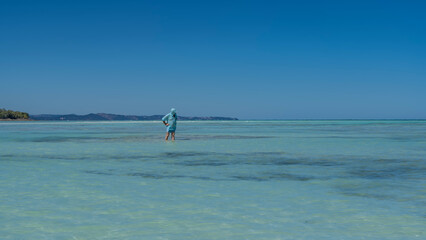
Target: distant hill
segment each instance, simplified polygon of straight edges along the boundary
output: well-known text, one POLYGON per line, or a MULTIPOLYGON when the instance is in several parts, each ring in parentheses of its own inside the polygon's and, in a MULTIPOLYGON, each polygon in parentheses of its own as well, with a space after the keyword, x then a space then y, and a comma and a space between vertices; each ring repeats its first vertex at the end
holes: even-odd
MULTIPOLYGON (((133 115, 122 115, 102 113, 89 113, 91 114, 83 115, 70 114, 64 115, 45 114, 35 115, 30 115, 30 118, 34 120, 58 121, 60 120, 75 121, 111 121, 130 120, 134 121, 149 120, 161 120, 163 115, 139 116, 133 115)), ((178 115, 178 120, 238 120, 237 118, 225 117, 187 117, 178 115)))

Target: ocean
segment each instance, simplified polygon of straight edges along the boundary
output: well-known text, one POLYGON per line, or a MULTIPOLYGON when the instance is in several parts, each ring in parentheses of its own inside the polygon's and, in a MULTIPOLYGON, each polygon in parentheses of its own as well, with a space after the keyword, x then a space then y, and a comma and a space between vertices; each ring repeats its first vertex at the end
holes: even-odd
POLYGON ((186 239, 251 239, 255 240, 294 239, 378 239, 426 239, 426 120, 389 120, 241 121, 182 121, 178 122, 175 142, 164 142, 165 127, 159 121, 93 122, 0 122, 0 239, 186 239))

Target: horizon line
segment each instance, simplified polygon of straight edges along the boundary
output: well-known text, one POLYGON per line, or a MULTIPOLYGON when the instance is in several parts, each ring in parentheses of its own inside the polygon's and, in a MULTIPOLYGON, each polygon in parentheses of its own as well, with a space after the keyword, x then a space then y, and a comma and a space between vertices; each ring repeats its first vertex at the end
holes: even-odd
MULTIPOLYGON (((184 117, 218 117, 237 118, 238 120, 251 121, 302 121, 313 120, 322 121, 343 120, 348 120, 346 121, 355 120, 377 120, 375 121, 386 120, 426 120, 426 118, 243 118, 235 117, 220 115, 212 115, 208 116, 181 116, 184 117)), ((129 114, 125 114, 109 113, 101 112, 95 113, 91 113, 84 114, 68 113, 67 114, 49 113, 29 114, 30 116, 33 115, 78 115, 101 114, 110 114, 114 115, 133 116, 161 116, 165 114, 153 114, 147 115, 129 114)), ((145 121, 143 120, 132 120, 135 121, 145 121)), ((119 120, 109 120, 112 121, 121 121, 119 120)), ((95 120, 87 120, 90 121, 97 121, 95 120)), ((67 121, 73 121, 72 119, 67 121)), ((46 120, 41 120, 44 121, 46 120)))

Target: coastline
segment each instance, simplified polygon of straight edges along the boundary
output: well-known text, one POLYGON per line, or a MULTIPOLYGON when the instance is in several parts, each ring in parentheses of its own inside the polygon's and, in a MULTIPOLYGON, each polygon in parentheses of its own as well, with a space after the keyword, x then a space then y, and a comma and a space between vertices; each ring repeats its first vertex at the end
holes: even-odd
POLYGON ((37 120, 31 119, 0 119, 0 121, 35 121, 37 120))

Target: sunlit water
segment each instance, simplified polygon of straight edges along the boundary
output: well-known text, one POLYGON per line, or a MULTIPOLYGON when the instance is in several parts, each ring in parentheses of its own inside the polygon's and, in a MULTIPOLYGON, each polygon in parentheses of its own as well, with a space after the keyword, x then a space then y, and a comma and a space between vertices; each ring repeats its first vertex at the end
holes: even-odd
POLYGON ((426 121, 266 121, 182 122, 178 123, 176 142, 164 142, 163 135, 165 130, 160 122, 0 122, 0 239, 238 239, 408 239, 426 239, 426 121))

